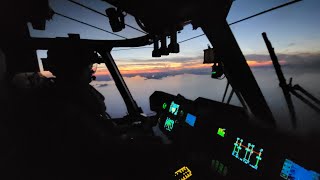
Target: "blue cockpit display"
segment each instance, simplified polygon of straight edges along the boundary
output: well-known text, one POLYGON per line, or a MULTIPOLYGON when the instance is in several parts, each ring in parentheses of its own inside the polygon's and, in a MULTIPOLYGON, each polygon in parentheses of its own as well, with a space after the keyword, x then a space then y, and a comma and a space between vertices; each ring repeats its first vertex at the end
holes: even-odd
POLYGON ((188 113, 186 117, 186 120, 185 120, 187 124, 188 124, 193 127, 194 127, 196 120, 196 116, 193 115, 188 113))
POLYGON ((320 174, 316 172, 308 170, 299 165, 288 159, 287 158, 284 162, 283 167, 281 171, 280 176, 285 179, 295 179, 312 180, 319 180, 320 176, 320 174))

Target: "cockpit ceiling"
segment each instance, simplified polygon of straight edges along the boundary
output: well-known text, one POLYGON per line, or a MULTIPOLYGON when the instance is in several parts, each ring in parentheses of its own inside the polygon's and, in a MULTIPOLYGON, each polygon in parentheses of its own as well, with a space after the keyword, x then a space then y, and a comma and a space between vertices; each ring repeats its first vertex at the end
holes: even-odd
POLYGON ((154 2, 156 1, 139 0, 135 1, 129 0, 103 0, 133 15, 141 20, 151 32, 156 33, 162 33, 166 31, 166 30, 175 26, 179 29, 179 25, 183 25, 185 23, 190 20, 200 20, 205 17, 221 18, 225 19, 229 11, 232 1, 230 0, 222 1, 195 0, 191 1, 177 0, 175 1, 165 0, 154 2))

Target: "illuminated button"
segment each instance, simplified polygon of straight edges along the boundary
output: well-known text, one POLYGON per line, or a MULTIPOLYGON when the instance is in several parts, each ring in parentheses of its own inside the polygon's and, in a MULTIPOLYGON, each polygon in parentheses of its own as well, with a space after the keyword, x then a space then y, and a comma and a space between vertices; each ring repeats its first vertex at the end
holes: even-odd
POLYGON ((194 127, 194 125, 196 121, 196 117, 193 115, 188 113, 186 117, 186 124, 187 122, 190 126, 194 127))
POLYGON ((174 120, 171 120, 171 119, 167 117, 166 122, 165 120, 164 128, 168 131, 172 131, 172 130, 174 126, 174 122, 175 124, 174 120))
POLYGON ((222 137, 224 137, 226 132, 224 131, 227 129, 219 128, 217 134, 221 136, 222 137))
POLYGON ((165 104, 164 102, 162 107, 164 110, 167 106, 166 102, 165 104))

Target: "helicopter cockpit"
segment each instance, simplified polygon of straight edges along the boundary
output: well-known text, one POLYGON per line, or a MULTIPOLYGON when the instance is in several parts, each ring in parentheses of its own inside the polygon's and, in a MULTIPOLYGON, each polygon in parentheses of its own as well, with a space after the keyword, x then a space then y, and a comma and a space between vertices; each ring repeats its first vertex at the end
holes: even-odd
MULTIPOLYGON (((3 2, 1 8, 1 21, 4 25, 0 32, 0 49, 5 56, 0 56, 6 67, 5 82, 6 91, 0 91, 3 96, 4 107, 1 106, 2 122, 8 130, 8 136, 12 143, 8 143, 8 158, 4 160, 3 176, 8 176, 14 179, 63 179, 67 178, 104 179, 165 179, 180 180, 193 179, 198 180, 221 179, 320 179, 318 144, 311 138, 306 138, 282 132, 276 128, 275 120, 262 92, 226 20, 233 1, 229 0, 221 1, 185 1, 179 0, 174 2, 167 0, 157 2, 140 0, 135 1, 125 0, 102 0, 114 6, 105 11, 104 16, 108 16, 113 35, 126 28, 125 14, 131 14, 145 36, 120 40, 101 40, 83 39, 77 34, 71 34, 67 37, 48 38, 31 37, 26 24, 30 22, 34 29, 45 30, 46 21, 56 15, 72 19, 51 9, 48 1, 35 0, 28 1, 3 2), (176 34, 190 23, 194 29, 201 28, 214 48, 214 58, 205 59, 206 63, 213 64, 211 78, 219 78, 224 74, 243 107, 237 106, 201 97, 191 100, 186 98, 181 94, 171 94, 161 91, 155 91, 149 98, 150 109, 156 114, 147 117, 132 95, 111 53, 115 47, 136 47, 153 45, 150 55, 155 58, 181 52, 176 34), (89 84, 94 78, 92 68, 93 63, 105 64, 126 106, 127 114, 121 118, 113 118, 106 112, 108 107, 104 104, 105 97, 89 84), (36 73, 28 80, 32 88, 19 88, 11 83, 17 73, 39 71, 35 50, 48 50, 47 57, 42 59, 43 69, 51 71, 54 77, 46 78, 36 73), (159 128, 162 137, 155 135, 154 128, 159 128), (170 44, 166 43, 170 36, 170 44), (21 5, 16 7, 15 2, 21 5), (165 143, 163 137, 167 138, 165 143)), ((83 6, 80 2, 69 0, 74 3, 83 6)))

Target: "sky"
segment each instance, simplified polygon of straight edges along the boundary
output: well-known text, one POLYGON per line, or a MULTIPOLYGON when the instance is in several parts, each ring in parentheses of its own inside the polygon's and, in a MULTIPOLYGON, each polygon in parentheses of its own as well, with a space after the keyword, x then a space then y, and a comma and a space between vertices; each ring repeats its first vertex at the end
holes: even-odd
MULTIPOLYGON (((304 0, 299 2, 237 24, 230 26, 238 43, 262 90, 266 97, 267 101, 279 118, 289 118, 284 113, 285 105, 279 106, 279 98, 282 93, 277 81, 267 49, 260 33, 266 32, 277 54, 287 79, 292 76, 295 82, 301 84, 316 96, 320 97, 320 75, 320 10, 320 0, 304 0)), ((196 75, 202 83, 204 76, 210 74, 210 65, 203 65, 203 51, 211 43, 203 36, 180 44, 180 53, 158 58, 151 58, 152 48, 125 50, 118 50, 124 48, 116 48, 111 52, 121 72, 125 77, 131 91, 136 92, 144 92, 141 87, 148 88, 166 86, 164 82, 169 81, 173 83, 172 88, 163 88, 173 93, 179 90, 194 98, 196 90, 185 91, 181 83, 190 83, 186 80, 181 80, 181 75, 187 74, 196 75), (150 85, 142 86, 143 82, 150 85)), ((115 36, 58 16, 54 15, 52 20, 48 21, 45 31, 32 30, 29 24, 31 36, 36 37, 67 37, 67 33, 79 33, 81 38, 86 39, 122 39, 115 36)), ((66 0, 53 0, 49 3, 54 11, 91 24, 107 30, 111 31, 107 18, 76 5, 66 0)), ((290 1, 288 0, 235 0, 226 20, 230 23, 290 1)), ((103 92, 112 87, 108 73, 104 65, 99 65, 96 74, 99 81, 103 92)), ((102 12, 111 5, 99 0, 74 0, 102 12)), ((178 42, 203 33, 201 29, 193 30, 191 25, 187 25, 178 35, 178 42)), ((129 28, 127 28, 117 34, 130 38, 138 37, 145 34, 129 28)), ((138 28, 132 16, 126 15, 126 23, 138 28)), ((310 116, 309 111, 301 103, 299 112, 309 112, 305 116, 310 116)), ((138 102, 145 103, 142 97, 146 96, 135 93, 138 102)), ((38 51, 38 58, 46 57, 46 51, 38 51)), ((314 123, 309 123, 308 127, 312 127, 314 123)), ((213 97, 203 92, 204 96, 213 97)), ((146 94, 151 96, 151 91, 146 94)), ((222 82, 221 87, 226 86, 222 82)), ((309 119, 314 117, 313 113, 309 119)))
MULTIPOLYGON (((316 56, 320 55, 319 49, 320 45, 320 21, 317 20, 320 15, 320 1, 314 0, 305 0, 300 2, 231 26, 231 28, 244 54, 246 55, 249 65, 254 66, 271 66, 270 58, 261 59, 252 59, 253 55, 267 55, 267 50, 261 35, 262 32, 267 32, 269 38, 275 48, 276 52, 290 56, 295 55, 308 54, 312 56, 316 56)), ((123 74, 128 74, 146 72, 153 72, 166 71, 170 65, 172 70, 190 68, 203 68, 206 66, 201 66, 203 51, 210 44, 206 37, 202 37, 180 44, 180 53, 160 58, 151 58, 152 48, 128 50, 122 51, 116 48, 111 52, 123 74), (184 68, 185 64, 184 59, 191 65, 184 68), (127 69, 130 63, 130 70, 127 69)), ((79 33, 82 39, 122 39, 111 34, 77 23, 56 15, 54 15, 52 20, 48 21, 45 31, 31 30, 31 35, 35 37, 66 37, 68 33, 79 33)), ((55 0, 49 2, 54 11, 111 31, 110 26, 106 17, 99 15, 66 0, 55 0)), ((230 23, 270 8, 271 8, 290 1, 284 0, 235 0, 226 21, 230 23)), ((98 0, 76 0, 76 1, 103 13, 105 9, 111 6, 105 2, 98 0)), ((191 25, 187 25, 178 35, 178 41, 186 39, 203 33, 201 29, 192 30, 191 25)), ((144 34, 128 27, 117 34, 130 38, 141 36, 144 34)), ((139 28, 131 15, 126 16, 126 23, 139 28)), ((46 57, 46 51, 39 51, 39 57, 46 57)), ((285 63, 290 64, 291 59, 280 59, 285 63)))

